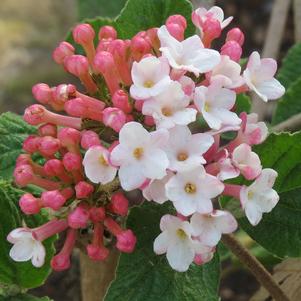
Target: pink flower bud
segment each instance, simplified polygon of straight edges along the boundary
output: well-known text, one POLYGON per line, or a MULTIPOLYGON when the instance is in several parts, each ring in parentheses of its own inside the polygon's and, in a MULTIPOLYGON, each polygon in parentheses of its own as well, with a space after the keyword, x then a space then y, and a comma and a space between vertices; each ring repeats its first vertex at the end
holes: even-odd
POLYGON ((97 134, 93 131, 92 130, 88 130, 88 131, 83 132, 81 138, 81 144, 82 148, 87 149, 88 149, 93 146, 100 145, 101 145, 101 142, 99 138, 98 134, 97 134))
POLYGON ((113 40, 117 38, 117 32, 114 27, 110 26, 104 26, 102 27, 101 27, 98 34, 99 40, 107 39, 111 39, 113 40))
POLYGON ((61 84, 57 86, 52 93, 53 94, 54 102, 55 102, 59 105, 63 105, 70 97, 75 97, 77 91, 75 86, 71 84, 61 84))
POLYGON ((155 124, 154 118, 151 116, 145 116, 144 119, 144 124, 147 126, 154 126, 155 124))
POLYGON ((160 43, 157 32, 158 32, 158 28, 152 28, 148 29, 146 33, 147 33, 147 36, 154 50, 157 51, 160 47, 160 43))
POLYGON ((53 124, 49 123, 42 125, 38 128, 38 132, 40 136, 49 136, 56 137, 57 135, 57 126, 53 124))
POLYGON ((68 72, 76 76, 77 77, 81 77, 89 72, 89 65, 88 61, 86 57, 81 55, 73 55, 66 58, 64 64, 68 72))
POLYGON ((94 30, 90 24, 79 24, 74 28, 72 32, 74 41, 77 43, 82 45, 85 44, 89 43, 94 40, 95 35, 95 31, 94 30))
POLYGON ((57 210, 58 210, 63 206, 67 199, 65 198, 59 190, 55 190, 51 191, 46 191, 42 193, 41 198, 42 202, 44 206, 52 209, 56 211, 57 210))
POLYGON ((202 26, 203 34, 202 42, 203 42, 205 47, 210 47, 212 41, 220 36, 222 31, 220 21, 214 18, 207 18, 203 24, 202 26))
POLYGON ((52 101, 52 89, 46 84, 42 83, 38 83, 32 87, 32 93, 35 99, 41 103, 43 104, 47 104, 52 101))
POLYGON ((59 44, 59 46, 53 51, 53 55, 52 56, 54 60, 57 64, 63 64, 66 57, 68 57, 72 55, 74 55, 75 51, 74 47, 69 43, 64 41, 59 44))
POLYGON ((132 114, 128 114, 127 116, 126 114, 126 122, 130 122, 135 120, 134 116, 132 114))
POLYGON ((66 127, 59 130, 58 134, 58 138, 60 141, 62 146, 68 148, 70 151, 70 147, 72 150, 75 146, 79 145, 81 138, 81 132, 75 129, 66 127))
POLYGON ((36 136, 30 135, 23 141, 23 150, 24 150, 29 153, 33 153, 38 151, 39 147, 40 141, 41 138, 36 136))
POLYGON ((39 151, 43 156, 50 157, 54 155, 60 149, 61 145, 60 141, 57 139, 53 137, 49 136, 44 136, 46 137, 41 137, 39 143, 39 151))
POLYGON ((237 62, 240 60, 242 53, 242 49, 240 45, 235 41, 231 40, 232 41, 228 41, 222 46, 221 51, 221 55, 228 55, 232 60, 237 62))
POLYGON ((121 216, 126 216, 128 212, 128 207, 129 203, 127 198, 125 197, 123 193, 119 192, 115 193, 114 193, 111 198, 111 203, 109 206, 109 208, 112 212, 121 216))
POLYGON ((243 45, 244 41, 245 38, 243 33, 240 29, 236 27, 236 28, 231 29, 227 34, 226 41, 235 41, 241 46, 243 45))
POLYGON ((87 253, 90 258, 91 259, 97 261, 101 261, 105 260, 108 256, 109 255, 109 251, 108 249, 104 247, 91 244, 87 245, 87 253))
POLYGON ((27 165, 20 165, 15 167, 14 174, 15 182, 18 186, 23 187, 29 184, 32 180, 34 176, 33 170, 31 166, 26 164, 27 165))
POLYGON ((30 155, 28 154, 20 154, 17 158, 16 162, 16 166, 25 165, 31 165, 32 161, 30 155))
POLYGON ((107 107, 103 112, 103 123, 107 126, 111 127, 114 131, 119 132, 120 130, 126 122, 126 117, 125 113, 121 110, 117 108, 107 107))
POLYGON ((181 15, 173 15, 169 16, 165 23, 166 25, 171 24, 177 24, 183 28, 185 30, 187 27, 187 22, 185 18, 181 15))
POLYGON ((51 260, 51 267, 53 270, 58 272, 66 270, 70 268, 71 264, 70 260, 70 256, 66 254, 56 254, 51 260))
POLYGON ((89 209, 90 219, 93 223, 97 223, 103 221, 105 218, 105 209, 102 207, 93 207, 89 209))
POLYGON ((63 160, 63 164, 67 171, 69 171, 80 170, 82 166, 82 159, 80 155, 74 153, 68 152, 64 155, 63 160))
POLYGON ((84 181, 80 181, 75 185, 76 197, 80 199, 89 197, 92 193, 93 193, 94 189, 93 185, 90 184, 84 181))
POLYGON ((72 228, 74 229, 85 228, 89 219, 89 213, 86 209, 81 206, 78 207, 68 215, 68 225, 72 228))
POLYGON ((137 111, 141 112, 142 110, 143 105, 144 101, 142 100, 136 100, 134 106, 137 111))
POLYGON ((151 52, 151 45, 146 39, 137 35, 133 37, 131 41, 131 49, 134 60, 139 61, 141 60, 144 55, 151 52))
POLYGON ((174 23, 170 23, 166 25, 166 26, 169 32, 173 37, 179 41, 182 41, 184 38, 184 28, 178 24, 174 23))
POLYGON ((60 160, 56 159, 50 159, 52 160, 48 160, 44 165, 44 170, 47 175, 51 177, 53 176, 57 176, 57 175, 62 173, 65 171, 64 168, 63 164, 60 160))
POLYGON ((41 208, 41 203, 39 199, 35 198, 32 194, 28 193, 26 193, 21 197, 19 201, 19 205, 23 213, 27 214, 27 215, 40 213, 39 212, 41 208))
POLYGON ((128 114, 129 113, 132 111, 132 107, 130 103, 129 102, 129 98, 127 93, 123 90, 119 90, 115 92, 112 98, 113 105, 117 108, 121 109, 124 112, 128 114))
POLYGON ((121 251, 127 253, 132 253, 135 247, 137 239, 133 232, 130 230, 125 230, 116 236, 117 240, 117 242, 116 247, 121 251))

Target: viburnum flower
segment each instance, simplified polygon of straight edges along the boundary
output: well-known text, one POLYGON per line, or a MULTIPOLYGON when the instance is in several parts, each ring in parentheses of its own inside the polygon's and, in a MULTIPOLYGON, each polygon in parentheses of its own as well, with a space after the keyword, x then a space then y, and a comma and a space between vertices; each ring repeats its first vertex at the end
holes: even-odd
POLYGON ((148 179, 162 179, 166 174, 166 170, 169 164, 167 156, 162 149, 168 138, 168 132, 165 130, 160 130, 150 133, 140 124, 136 122, 129 122, 122 128, 119 134, 119 142, 121 143, 114 148, 111 154, 111 162, 116 166, 120 166, 118 174, 122 188, 126 190, 132 190, 139 187, 148 179))
POLYGON ((136 99, 147 99, 157 95, 164 91, 166 87, 170 82, 171 80, 169 76, 170 67, 166 58, 162 57, 158 58, 154 56, 149 56, 144 58, 139 62, 134 62, 131 73, 133 81, 133 84, 130 89, 131 96, 136 99))
POLYGON ((165 149, 167 155, 170 162, 169 167, 170 170, 179 172, 193 169, 198 166, 207 162, 202 156, 211 147, 214 142, 213 136, 205 133, 191 134, 191 132, 187 126, 176 126, 169 131, 169 138, 167 146, 165 149))
POLYGON ((223 183, 221 182, 215 177, 206 173, 205 168, 201 165, 194 169, 184 172, 179 172, 175 175, 167 182, 166 187, 166 195, 172 202, 178 212, 185 216, 188 216, 196 212, 203 213, 208 213, 212 212, 213 208, 211 199, 216 197, 223 191, 224 187, 223 183))
POLYGON ((192 122, 196 120, 197 111, 193 108, 187 107, 190 103, 189 99, 184 93, 179 82, 173 81, 166 88, 162 93, 144 102, 143 105, 142 112, 144 115, 151 116, 154 118, 157 128, 164 128, 168 129, 173 127, 176 125, 187 125, 192 122))
POLYGON ((267 58, 261 59, 258 52, 254 51, 250 56, 248 62, 247 67, 243 73, 243 76, 248 87, 253 91, 264 101, 272 100, 280 98, 284 93, 285 89, 278 80, 274 78, 277 68, 277 62, 271 58, 267 58))
POLYGON ((241 122, 240 118, 238 117, 236 113, 230 111, 233 107, 235 103, 236 96, 235 92, 229 89, 222 88, 222 83, 220 80, 212 83, 209 87, 202 86, 195 88, 195 95, 194 102, 197 108, 202 114, 203 117, 211 129, 220 130, 222 126, 232 126, 239 125, 241 122))
POLYGON ((171 67, 177 70, 188 71, 192 72, 197 76, 201 73, 211 71, 214 67, 218 65, 220 61, 220 56, 218 52, 214 50, 204 48, 203 44, 199 36, 195 35, 180 42, 173 37, 167 30, 166 26, 161 26, 158 31, 158 36, 161 43, 161 47, 160 50, 167 59, 171 67))
POLYGON ((277 175, 278 175, 276 171, 272 169, 267 168, 263 169, 261 175, 249 186, 243 186, 240 193, 240 198, 242 207, 246 214, 246 216, 252 225, 255 226, 259 223, 262 218, 263 213, 267 213, 271 211, 275 207, 279 200, 279 196, 276 191, 272 188, 276 179, 277 175))
POLYGON ((210 249, 202 244, 197 240, 192 239, 192 228, 188 221, 184 221, 177 217, 170 215, 164 215, 161 219, 160 224, 160 228, 162 232, 154 241, 154 249, 155 253, 160 254, 166 253, 167 259, 172 268, 180 272, 188 270, 189 266, 193 261, 196 254, 204 253, 210 249))
POLYGON ((236 220, 230 212, 219 210, 215 210, 208 214, 204 214, 196 213, 192 215, 191 220, 191 224, 192 232, 193 236, 197 236, 200 241, 204 244, 208 246, 213 246, 217 245, 220 239, 222 234, 233 233, 237 228, 237 224, 236 220))
POLYGON ((102 146, 93 146, 88 149, 85 155, 83 162, 84 167, 86 176, 94 183, 106 184, 112 181, 115 177, 117 172, 117 168, 111 165, 109 161, 110 152, 102 146))

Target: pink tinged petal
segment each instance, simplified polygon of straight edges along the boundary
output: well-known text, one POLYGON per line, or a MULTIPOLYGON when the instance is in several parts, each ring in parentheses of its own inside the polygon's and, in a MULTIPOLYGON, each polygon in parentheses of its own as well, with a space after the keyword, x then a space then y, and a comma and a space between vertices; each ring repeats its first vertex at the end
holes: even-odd
POLYGON ((167 231, 164 231, 155 239, 153 249, 154 247, 154 252, 159 255, 163 254, 167 252, 167 249, 170 243, 170 238, 167 231))
POLYGON ((267 213, 271 212, 272 210, 277 204, 279 200, 279 196, 277 192, 273 189, 269 189, 271 190, 265 192, 262 196, 261 198, 257 198, 252 202, 255 202, 258 207, 260 207, 262 212, 267 213))
POLYGON ((215 210, 212 215, 213 216, 215 220, 215 224, 221 233, 226 233, 224 234, 232 233, 237 229, 238 225, 236 220, 232 214, 230 212, 218 210, 215 210))
POLYGON ((195 109, 191 108, 186 108, 181 110, 180 110, 173 115, 173 118, 174 124, 181 125, 187 125, 196 120, 197 111, 195 109))
POLYGON ((127 122, 122 128, 119 133, 119 141, 121 145, 127 146, 132 149, 133 148, 137 145, 144 145, 149 143, 150 139, 150 137, 149 133, 140 123, 136 122, 127 122))
POLYGON ((229 179, 235 178, 239 176, 240 173, 238 169, 233 166, 231 160, 227 158, 227 159, 219 161, 220 169, 220 171, 218 175, 218 178, 223 181, 229 179))
POLYGON ((119 170, 119 177, 121 185, 124 190, 128 191, 139 188, 142 185, 146 179, 141 170, 141 165, 137 163, 133 163, 135 164, 127 165, 122 165, 119 170))
POLYGON ((259 72, 256 73, 256 82, 259 82, 272 79, 274 76, 277 70, 277 63, 274 59, 270 58, 263 58, 265 59, 261 59, 261 64, 259 72))
POLYGON ((235 104, 236 97, 236 93, 233 91, 225 88, 221 88, 215 96, 214 94, 214 98, 213 98, 211 103, 214 107, 228 109, 228 110, 232 109, 235 104))
POLYGON ((46 253, 45 248, 41 242, 36 242, 34 249, 33 255, 31 260, 33 265, 34 266, 39 268, 40 267, 44 265, 46 253))
POLYGON ((18 262, 22 262, 30 260, 32 257, 33 256, 35 243, 34 240, 30 239, 26 239, 21 241, 20 241, 15 244, 14 245, 11 249, 9 255, 14 261, 18 262))
POLYGON ((202 112, 203 117, 211 129, 219 130, 221 128, 222 124, 221 120, 215 115, 217 114, 213 114, 210 112, 206 112, 204 109, 202 112))
POLYGON ((278 174, 275 170, 268 168, 264 168, 266 169, 263 169, 261 174, 252 185, 256 184, 256 191, 260 191, 266 188, 272 188, 278 175, 278 174))
POLYGON ((259 223, 262 218, 262 213, 260 209, 255 203, 251 202, 247 202, 245 208, 245 212, 246 216, 251 224, 254 226, 255 226, 259 223))
POLYGON ((165 214, 167 215, 162 216, 160 222, 160 227, 161 231, 166 231, 175 232, 177 228, 181 228, 183 221, 177 217, 169 214, 165 214))
POLYGON ((208 199, 203 197, 199 197, 196 201, 196 210, 193 212, 191 213, 198 212, 204 214, 206 214, 212 212, 213 208, 212 202, 211 199, 208 199))
POLYGON ((211 199, 216 197, 223 192, 224 188, 224 184, 214 176, 208 174, 207 173, 203 179, 201 179, 200 186, 200 190, 201 190, 204 197, 211 199))
POLYGON ((257 85, 257 91, 261 94, 259 95, 263 95, 268 99, 272 100, 280 98, 285 92, 285 88, 281 85, 279 81, 274 78, 273 78, 270 80, 262 82, 257 85))
POLYGON ((13 230, 8 234, 7 239, 10 243, 16 243, 21 240, 25 239, 29 239, 32 238, 32 234, 30 229, 24 228, 17 228, 13 230))
POLYGON ((191 151, 197 154, 201 155, 208 151, 211 146, 212 146, 214 142, 214 138, 211 135, 203 133, 199 133, 191 136, 191 139, 189 147, 191 151))
MULTIPOLYGON (((184 216, 188 216, 196 212, 198 204, 197 204, 196 200, 192 199, 193 198, 187 199, 182 199, 184 198, 180 199, 179 199, 172 201, 174 206, 178 212, 184 216)), ((210 204, 207 203, 203 204, 204 208, 203 207, 200 209, 205 209, 203 210, 207 212, 210 211, 210 204), (204 207, 208 204, 208 208, 204 207)), ((211 212, 212 210, 212 204, 211 206, 211 212)))
POLYGON ((258 52, 256 51, 255 51, 250 55, 247 65, 247 69, 248 69, 252 72, 253 72, 260 68, 261 64, 260 56, 258 52))
POLYGON ((161 148, 165 146, 166 145, 169 138, 169 132, 165 129, 160 129, 155 131, 154 131, 150 133, 151 140, 151 144, 154 148, 156 147, 161 148))
POLYGON ((230 24, 233 19, 233 17, 231 16, 229 17, 222 22, 221 24, 221 28, 223 29, 230 24))
POLYGON ((180 241, 176 244, 170 245, 167 250, 167 259, 171 267, 175 270, 179 272, 183 272, 187 271, 190 265, 193 261, 195 254, 193 250, 190 245, 185 241, 180 241))
POLYGON ((112 151, 110 155, 110 162, 115 166, 119 166, 127 163, 130 159, 130 155, 129 151, 130 151, 126 146, 119 144, 118 144, 112 151))

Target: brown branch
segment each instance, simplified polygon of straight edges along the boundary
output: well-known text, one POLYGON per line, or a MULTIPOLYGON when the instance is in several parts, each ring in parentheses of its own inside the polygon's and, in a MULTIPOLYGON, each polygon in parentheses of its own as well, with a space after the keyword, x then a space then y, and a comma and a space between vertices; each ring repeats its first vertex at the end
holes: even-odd
MULTIPOLYGON (((271 57, 277 59, 281 43, 284 30, 289 9, 291 0, 275 0, 272 11, 268 28, 267 35, 263 49, 262 54, 263 57, 271 57)), ((265 104, 258 96, 253 96, 252 111, 258 114, 260 120, 264 120, 267 115, 271 115, 275 104, 273 103, 265 104)))
POLYGON ((301 42, 301 0, 294 0, 294 8, 293 6, 294 12, 294 21, 295 37, 295 41, 297 42, 301 42))
POLYGON ((272 277, 270 274, 260 262, 231 234, 226 234, 222 236, 222 241, 226 247, 228 247, 239 260, 246 265, 256 278, 262 285, 270 294, 276 301, 290 301, 276 281, 272 277))
POLYGON ((301 127, 301 113, 299 113, 280 123, 273 127, 272 130, 274 132, 288 131, 295 130, 299 130, 301 127))
POLYGON ((105 295, 110 284, 115 277, 115 272, 119 257, 119 252, 115 249, 110 251, 109 257, 105 261, 101 262, 92 261, 84 252, 80 252, 80 263, 81 279, 82 301, 99 301, 104 300, 105 295))

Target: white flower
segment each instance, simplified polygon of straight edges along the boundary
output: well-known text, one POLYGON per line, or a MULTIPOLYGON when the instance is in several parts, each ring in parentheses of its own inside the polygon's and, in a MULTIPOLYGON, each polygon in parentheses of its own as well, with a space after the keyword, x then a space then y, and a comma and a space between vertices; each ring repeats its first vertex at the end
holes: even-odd
POLYGON ((204 244, 209 246, 213 246, 217 245, 220 239, 222 234, 233 233, 237 228, 237 224, 236 220, 230 212, 219 210, 215 210, 211 213, 207 214, 201 214, 197 213, 193 214, 191 218, 191 222, 192 232, 193 236, 197 236, 200 241, 204 244))
POLYGON ((255 226, 259 223, 262 218, 262 214, 270 212, 276 205, 279 200, 279 196, 276 191, 272 188, 274 184, 276 178, 278 174, 275 170, 267 168, 268 169, 263 169, 261 175, 249 186, 243 186, 240 193, 240 201, 248 219, 253 226, 255 226))
POLYGON ((252 180, 258 176, 261 172, 262 168, 259 156, 254 152, 252 152, 251 147, 247 144, 244 143, 235 148, 232 154, 232 161, 234 166, 239 169, 243 176, 248 180, 252 180))
POLYGON ((91 182, 96 183, 106 184, 112 181, 115 177, 118 169, 109 164, 109 156, 110 154, 108 150, 101 146, 94 146, 89 148, 85 154, 83 162, 85 173, 88 178, 91 182))
POLYGON ((220 61, 220 55, 217 51, 210 49, 204 48, 203 44, 199 36, 195 35, 184 40, 185 41, 180 42, 173 37, 167 30, 166 26, 161 26, 158 31, 158 36, 161 43, 161 47, 160 50, 164 56, 168 59, 170 66, 175 69, 193 72, 197 77, 201 73, 207 72, 213 69, 220 61))
POLYGON ((201 33, 201 37, 203 34, 203 25, 205 21, 209 18, 215 19, 215 20, 219 21, 221 28, 222 29, 229 25, 233 18, 232 16, 224 20, 224 14, 223 10, 219 7, 218 6, 214 6, 207 10, 206 8, 202 7, 199 8, 194 11, 192 15, 192 21, 196 27, 200 29, 201 33))
POLYGON ((185 95, 181 87, 181 84, 173 80, 163 92, 156 96, 144 102, 142 112, 145 115, 151 116, 154 118, 157 128, 171 128, 178 124, 179 125, 186 125, 196 120, 196 116, 197 112, 195 109, 187 107, 190 102, 189 98, 185 95))
POLYGON ((266 102, 269 100, 277 99, 281 97, 285 93, 285 89, 280 83, 274 76, 277 70, 277 63, 274 59, 268 58, 261 59, 259 53, 255 51, 250 56, 248 62, 247 67, 243 73, 243 76, 248 87, 258 95, 262 100, 266 102))
POLYGON ((184 75, 179 78, 178 81, 180 83, 185 94, 186 95, 190 98, 193 98, 194 93, 195 85, 194 81, 189 77, 184 75))
POLYGON ((200 133, 192 135, 188 127, 186 126, 176 126, 169 131, 169 138, 167 146, 165 149, 167 155, 170 162, 169 169, 176 171, 187 171, 195 168, 202 164, 206 164, 206 160, 202 156, 212 145, 214 143, 214 139, 210 134, 200 133))
POLYGON ((158 58, 154 56, 144 58, 139 62, 134 62, 131 73, 133 82, 133 84, 130 89, 131 96, 136 99, 146 99, 150 97, 155 96, 162 92, 171 80, 169 76, 170 68, 167 60, 162 57, 158 58))
POLYGON ((162 204, 168 200, 167 195, 166 197, 165 185, 168 181, 174 174, 170 171, 167 171, 167 174, 163 179, 159 180, 156 179, 151 181, 147 187, 143 189, 143 197, 149 201, 153 201, 157 203, 162 204))
POLYGON ((110 158, 112 163, 116 166, 120 166, 119 173, 119 178, 123 189, 128 191, 138 188, 148 179, 162 179, 166 174, 166 170, 169 164, 167 156, 162 149, 168 139, 168 131, 164 130, 160 130, 150 133, 140 124, 136 122, 129 122, 124 125, 119 134, 119 140, 120 144, 115 147, 112 152, 110 158))
POLYGON ((229 153, 227 149, 224 149, 223 152, 224 152, 216 164, 217 164, 219 168, 219 172, 217 176, 219 180, 220 179, 222 181, 229 179, 235 178, 239 176, 240 172, 233 164, 233 162, 230 157, 229 153))
POLYGON ((209 127, 215 130, 219 130, 224 126, 235 126, 241 124, 241 119, 235 113, 230 111, 233 107, 235 105, 236 93, 233 91, 222 87, 222 82, 219 80, 214 82, 208 87, 202 86, 195 88, 195 95, 194 102, 197 108, 202 114, 209 127))
POLYGON ((193 261, 196 254, 204 252, 204 248, 202 244, 198 241, 192 239, 191 234, 191 227, 188 221, 183 221, 179 218, 175 216, 169 215, 164 215, 161 219, 160 224, 160 228, 162 232, 154 241, 154 252, 160 255, 166 253, 167 259, 171 267, 177 271, 182 272, 187 271, 190 265, 193 261))
POLYGON ((244 84, 244 80, 242 76, 240 75, 241 71, 241 66, 237 63, 229 58, 230 57, 226 55, 222 55, 221 58, 221 62, 212 70, 210 78, 210 82, 216 81, 217 80, 221 80, 223 84, 224 87, 229 88, 236 88, 241 86, 244 84))
POLYGON ((203 213, 208 213, 212 212, 213 208, 212 204, 211 199, 219 195, 224 189, 224 185, 215 177, 206 173, 205 168, 201 165, 196 168, 192 170, 185 172, 179 172, 175 175, 167 182, 166 187, 166 194, 168 198, 172 201, 177 211, 183 215, 188 216, 196 212, 203 213))
POLYGON ((35 267, 40 267, 44 264, 45 260, 45 249, 42 243, 34 238, 30 229, 24 228, 17 228, 10 232, 6 239, 11 243, 14 244, 10 251, 9 255, 14 261, 19 262, 24 262, 30 260, 35 267))

